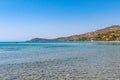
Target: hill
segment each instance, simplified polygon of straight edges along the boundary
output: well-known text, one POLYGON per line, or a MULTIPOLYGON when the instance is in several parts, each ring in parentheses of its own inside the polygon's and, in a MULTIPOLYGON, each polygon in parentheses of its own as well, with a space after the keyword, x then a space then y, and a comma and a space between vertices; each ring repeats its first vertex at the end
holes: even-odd
POLYGON ((62 37, 54 39, 45 39, 35 38, 27 42, 47 42, 62 41, 120 41, 120 26, 118 25, 114 25, 103 29, 97 30, 93 32, 89 32, 84 34, 78 35, 74 35, 66 37, 62 37))
POLYGON ((55 42, 57 41, 53 39, 49 39, 39 38, 33 38, 33 39, 26 41, 29 42, 55 42))

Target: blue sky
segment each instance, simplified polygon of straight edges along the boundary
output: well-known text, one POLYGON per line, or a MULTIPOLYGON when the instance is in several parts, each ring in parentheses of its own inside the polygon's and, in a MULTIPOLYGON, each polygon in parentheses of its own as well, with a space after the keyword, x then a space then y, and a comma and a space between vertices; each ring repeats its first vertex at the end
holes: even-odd
POLYGON ((42 38, 54 38, 64 36, 68 36, 76 34, 80 34, 92 31, 103 28, 108 26, 115 25, 119 25, 120 23, 120 0, 0 0, 0 41, 22 41, 37 37, 42 38))

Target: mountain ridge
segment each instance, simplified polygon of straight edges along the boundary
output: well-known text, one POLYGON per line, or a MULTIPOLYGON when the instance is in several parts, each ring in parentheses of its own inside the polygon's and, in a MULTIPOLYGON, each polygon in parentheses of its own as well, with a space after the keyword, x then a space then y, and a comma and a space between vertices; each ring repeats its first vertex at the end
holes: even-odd
POLYGON ((66 37, 59 37, 54 39, 50 39, 38 38, 34 38, 31 40, 26 41, 29 42, 57 42, 72 41, 120 41, 120 25, 111 25, 113 26, 105 27, 107 28, 97 30, 92 32, 88 32, 83 34, 77 35, 73 35, 66 37))

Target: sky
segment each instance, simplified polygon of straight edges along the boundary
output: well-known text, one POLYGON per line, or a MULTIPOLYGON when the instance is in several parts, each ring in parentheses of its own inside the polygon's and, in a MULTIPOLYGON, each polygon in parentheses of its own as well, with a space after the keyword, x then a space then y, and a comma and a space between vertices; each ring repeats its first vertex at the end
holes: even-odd
POLYGON ((88 32, 95 31, 95 30, 104 28, 108 26, 115 25, 119 25, 120 23, 120 0, 0 0, 0 42, 5 41, 5 42, 14 41, 25 41, 34 38, 38 37, 39 38, 50 38, 63 37, 78 34, 82 34, 88 32))

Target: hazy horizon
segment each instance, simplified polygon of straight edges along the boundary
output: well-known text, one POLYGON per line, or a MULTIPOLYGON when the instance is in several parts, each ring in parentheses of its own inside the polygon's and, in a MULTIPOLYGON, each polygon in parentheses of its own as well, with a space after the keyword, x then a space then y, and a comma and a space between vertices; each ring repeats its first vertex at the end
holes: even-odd
POLYGON ((26 41, 27 40, 38 37, 39 38, 48 38, 50 39, 60 37, 64 37, 77 34, 82 34, 88 32, 95 31, 95 30, 104 28, 108 26, 115 25, 119 25, 120 19, 120 15, 119 17, 120 11, 120 4, 119 6, 120 0, 0 0, 0 16, 1 14, 0 23, 0 42, 22 41, 26 41))

